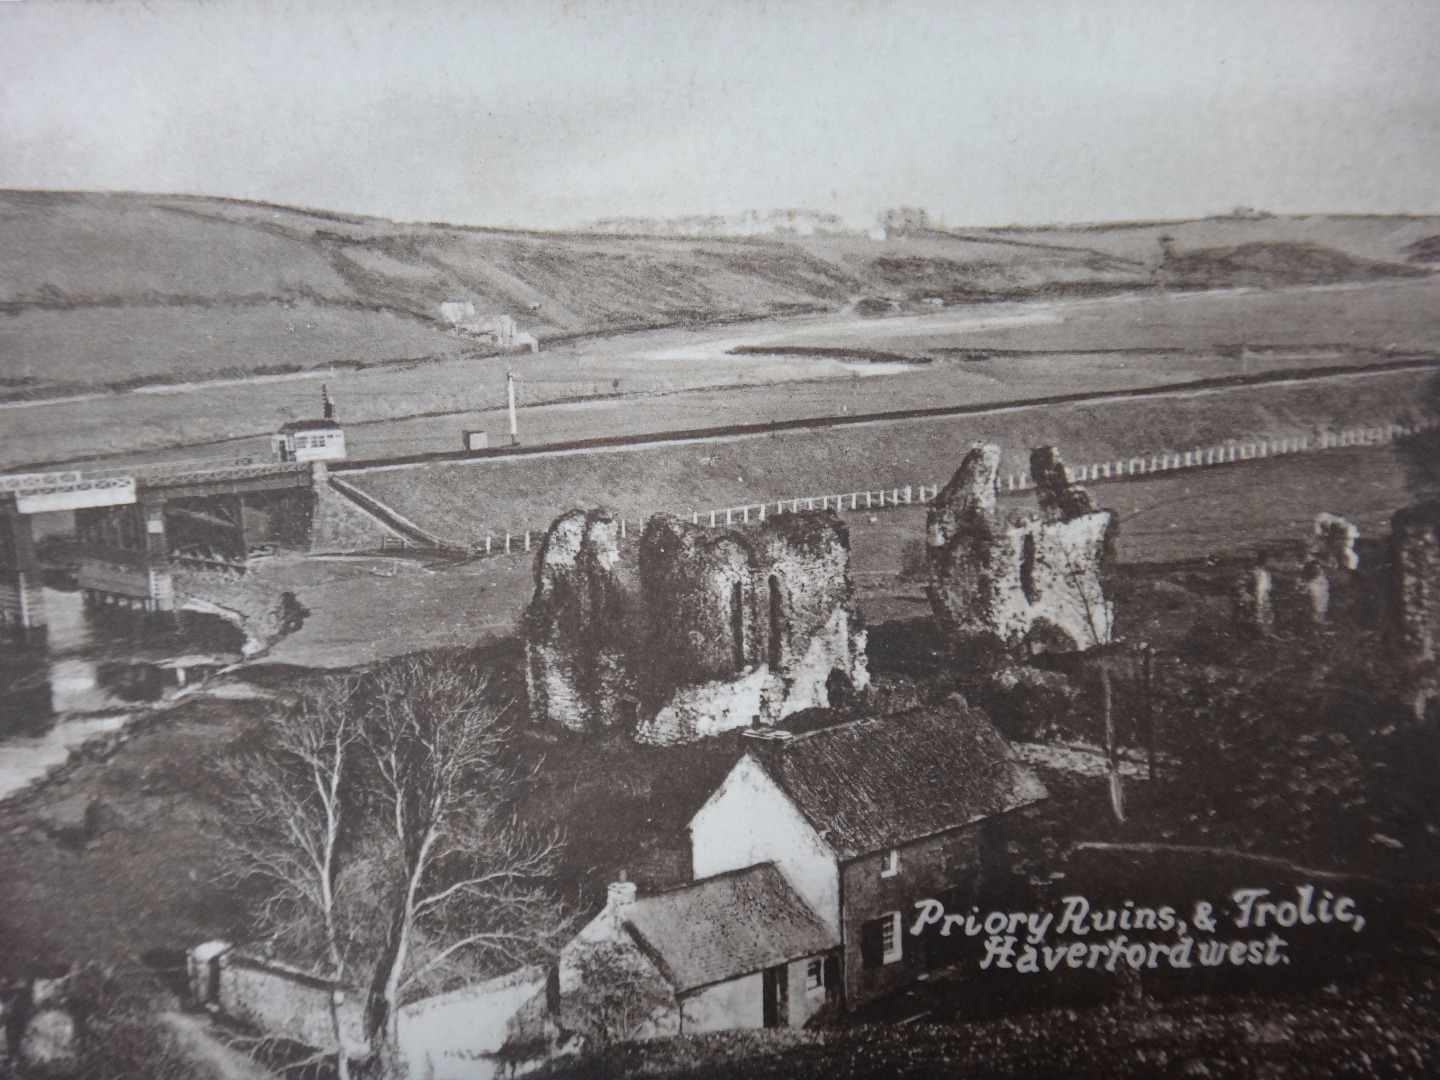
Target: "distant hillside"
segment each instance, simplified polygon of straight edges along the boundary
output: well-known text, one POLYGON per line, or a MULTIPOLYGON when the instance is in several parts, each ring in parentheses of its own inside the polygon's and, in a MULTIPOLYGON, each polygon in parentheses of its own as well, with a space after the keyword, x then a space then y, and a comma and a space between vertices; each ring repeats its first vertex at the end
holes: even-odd
MULTIPOLYGON (((543 342, 633 328, 832 310, 860 301, 860 311, 913 310, 924 297, 976 301, 1150 288, 1160 258, 1157 229, 1170 229, 1182 256, 1194 238, 1315 245, 1306 265, 1325 263, 1327 281, 1389 273, 1374 264, 1404 259, 1404 245, 1440 231, 1440 219, 1343 218, 1222 221, 1163 225, 928 233, 885 241, 850 235, 675 238, 522 232, 411 224, 222 199, 158 195, 0 191, 0 397, 43 396, 86 388, 487 353, 487 344, 449 331, 438 307, 445 300, 471 300, 480 314, 508 313, 543 342)), ((1308 270, 1288 277, 1282 260, 1262 272, 1250 256, 1238 261, 1210 260, 1200 285, 1318 281, 1308 270)))
POLYGON ((1162 258, 1161 238, 1169 237, 1177 254, 1206 249, 1232 248, 1256 242, 1313 244, 1364 259, 1404 263, 1411 253, 1407 245, 1440 231, 1440 216, 1321 214, 1285 216, 1243 214, 1175 221, 1012 227, 988 230, 968 230, 966 234, 1019 242, 1090 247, 1119 258, 1132 259, 1154 267, 1162 258))
POLYGON ((1415 266, 1364 258, 1311 243, 1281 242, 1253 242, 1234 247, 1205 249, 1173 255, 1163 260, 1158 269, 1164 282, 1173 287, 1201 288, 1217 285, 1270 287, 1303 284, 1313 285, 1425 276, 1429 271, 1415 266))
POLYGON ((1428 263, 1440 262, 1440 235, 1432 235, 1421 238, 1405 248, 1411 262, 1428 263))

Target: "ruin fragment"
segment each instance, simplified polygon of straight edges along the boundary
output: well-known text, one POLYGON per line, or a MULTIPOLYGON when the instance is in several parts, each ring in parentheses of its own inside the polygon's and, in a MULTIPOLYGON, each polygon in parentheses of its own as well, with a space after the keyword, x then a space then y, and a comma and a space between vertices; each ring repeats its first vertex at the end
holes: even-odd
POLYGON ((636 721, 635 739, 652 744, 681 743, 756 723, 770 724, 806 708, 836 706, 869 683, 863 633, 850 608, 848 531, 834 515, 789 514, 748 529, 708 528, 665 515, 652 517, 639 544, 639 597, 628 593, 618 574, 618 524, 606 510, 571 511, 554 521, 535 559, 535 593, 525 616, 526 676, 532 718, 576 732, 604 731, 636 721))
POLYGON ((868 686, 864 631, 856 626, 850 605, 848 530, 834 515, 793 514, 776 517, 753 529, 710 529, 663 514, 650 519, 640 545, 641 610, 648 633, 638 674, 646 713, 635 733, 639 741, 658 744, 686 742, 736 727, 773 723, 801 709, 833 705, 831 698, 868 686))
POLYGON ((553 722, 573 732, 605 730, 615 725, 620 717, 626 677, 622 644, 626 603, 616 569, 619 559, 617 522, 609 512, 599 508, 588 512, 575 509, 553 522, 535 558, 535 591, 525 617, 526 679, 532 719, 553 722))
POLYGON ((1300 588, 1304 601, 1303 611, 1310 629, 1321 630, 1327 625, 1330 602, 1330 583, 1324 569, 1318 561, 1309 558, 1301 570, 1300 588))
POLYGON ((1437 644, 1440 640, 1440 502, 1431 502, 1399 510, 1393 517, 1390 541, 1391 595, 1393 614, 1391 634, 1398 660, 1411 690, 1410 703, 1417 719, 1424 719, 1430 701, 1440 695, 1440 680, 1437 676, 1437 644))
POLYGON ((1243 572, 1236 583, 1234 597, 1234 626, 1238 630, 1259 636, 1267 636, 1273 631, 1275 619, 1274 614, 1274 578, 1266 555, 1262 552, 1254 565, 1243 572))
POLYGON ((1320 630, 1326 627, 1331 617, 1332 592, 1338 589, 1341 597, 1347 595, 1346 591, 1359 567, 1359 557, 1355 546, 1360 534, 1358 529, 1345 518, 1329 513, 1321 513, 1316 517, 1301 572, 1299 586, 1303 599, 1302 613, 1307 627, 1312 630, 1320 630))
POLYGON ((1354 571, 1359 568, 1359 557, 1354 546, 1359 538, 1359 531, 1351 522, 1337 515, 1322 512, 1316 517, 1308 551, 1308 560, 1314 562, 1327 574, 1354 571))
POLYGON ((1039 511, 1002 520, 998 512, 996 482, 1001 450, 996 445, 977 445, 968 453, 951 480, 933 501, 927 520, 927 542, 930 568, 929 595, 935 614, 952 641, 961 645, 996 641, 1010 649, 1088 649, 1112 640, 1113 605, 1104 598, 1101 574, 1109 552, 1113 513, 1095 509, 1087 492, 1070 482, 1057 452, 1048 446, 1036 449, 1030 458, 1039 511))

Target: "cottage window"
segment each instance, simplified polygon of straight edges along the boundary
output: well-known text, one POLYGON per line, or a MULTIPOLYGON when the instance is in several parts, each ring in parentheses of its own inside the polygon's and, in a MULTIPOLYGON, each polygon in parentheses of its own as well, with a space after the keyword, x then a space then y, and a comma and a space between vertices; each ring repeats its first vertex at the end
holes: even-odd
POLYGON ((862 924, 860 938, 862 966, 867 969, 873 969, 898 961, 902 958, 901 912, 894 911, 862 924))
POLYGON ((895 911, 886 915, 883 919, 881 943, 882 943, 882 963, 887 964, 899 961, 902 957, 901 912, 895 911))
POLYGON ((816 993, 823 992, 825 988, 824 962, 822 958, 817 958, 808 961, 806 969, 806 993, 816 993))
POLYGON ((890 878, 898 876, 900 868, 899 853, 897 849, 891 849, 888 854, 882 867, 880 874, 881 878, 890 878))

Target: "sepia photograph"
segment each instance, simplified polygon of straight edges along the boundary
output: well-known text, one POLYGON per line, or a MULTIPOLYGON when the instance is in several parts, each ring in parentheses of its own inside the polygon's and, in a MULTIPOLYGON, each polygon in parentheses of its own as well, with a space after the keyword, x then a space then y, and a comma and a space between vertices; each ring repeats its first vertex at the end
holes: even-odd
POLYGON ((0 0, 0 1080, 1227 1080, 1440 1077, 1440 4, 1403 0, 0 0))

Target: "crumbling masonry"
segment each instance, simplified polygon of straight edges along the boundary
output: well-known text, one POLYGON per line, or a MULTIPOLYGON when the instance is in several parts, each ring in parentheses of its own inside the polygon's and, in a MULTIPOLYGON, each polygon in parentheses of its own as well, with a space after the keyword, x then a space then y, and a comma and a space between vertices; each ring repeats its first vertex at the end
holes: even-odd
POLYGON ((835 515, 781 515, 750 531, 709 529, 664 514, 651 518, 639 547, 642 606, 649 629, 641 682, 647 715, 636 730, 638 741, 660 744, 683 742, 754 723, 770 724, 804 708, 839 705, 834 698, 868 686, 864 632, 855 627, 850 608, 848 529, 835 515))
POLYGON ((535 561, 536 591, 526 617, 527 680, 532 717, 576 731, 602 730, 634 719, 636 740, 659 745, 686 742, 734 728, 773 723, 804 708, 842 704, 840 699, 868 685, 864 632, 855 625, 850 604, 848 532, 834 515, 785 515, 748 529, 710 529, 661 514, 649 520, 639 547, 639 605, 628 599, 617 576, 616 524, 606 512, 575 510, 554 522, 535 561))
POLYGON ((605 510, 569 511, 553 523, 535 558, 535 593, 525 616, 526 678, 532 716, 551 720, 574 732, 595 731, 614 727, 621 715, 625 677, 621 642, 626 605, 623 590, 615 571, 619 560, 616 520, 605 510))
POLYGON ((1095 509, 1086 490, 1069 482, 1063 464, 1053 448, 1041 447, 1031 453, 1031 472, 1036 488, 1039 512, 1012 516, 1003 522, 998 513, 996 481, 1001 452, 996 445, 975 446, 931 506, 926 524, 930 569, 929 595, 937 618, 952 640, 961 645, 997 640, 1006 647, 1086 649, 1111 641, 1113 605, 1104 598, 1100 574, 1111 547, 1113 514, 1095 509))
POLYGON ((1397 652, 1412 692, 1410 703, 1417 719, 1423 719, 1430 701, 1440 696, 1440 607, 1440 503, 1432 502, 1399 510, 1392 519, 1391 539, 1392 594, 1394 609, 1393 633, 1397 652))

